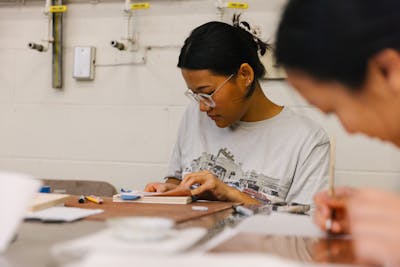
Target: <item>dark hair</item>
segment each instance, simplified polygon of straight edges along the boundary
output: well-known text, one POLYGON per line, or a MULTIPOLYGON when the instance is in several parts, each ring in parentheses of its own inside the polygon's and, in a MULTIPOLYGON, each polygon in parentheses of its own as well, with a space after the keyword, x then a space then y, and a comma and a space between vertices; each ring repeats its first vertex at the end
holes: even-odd
POLYGON ((400 0, 290 0, 287 5, 282 16, 277 35, 276 55, 278 62, 286 67, 302 70, 317 78, 324 80, 336 80, 351 87, 356 91, 365 80, 368 60, 378 52, 386 48, 400 49, 400 0))
POLYGON ((225 23, 214 21, 206 23, 194 29, 186 40, 181 50, 178 63, 178 67, 187 69, 196 70, 207 69, 216 74, 229 75, 236 73, 243 63, 248 63, 253 69, 255 78, 248 91, 246 97, 250 96, 253 92, 255 88, 255 80, 263 77, 265 73, 265 69, 258 56, 258 49, 263 55, 269 46, 263 42, 249 31, 251 30, 249 24, 245 22, 239 22, 239 16, 234 18, 234 26, 225 23))

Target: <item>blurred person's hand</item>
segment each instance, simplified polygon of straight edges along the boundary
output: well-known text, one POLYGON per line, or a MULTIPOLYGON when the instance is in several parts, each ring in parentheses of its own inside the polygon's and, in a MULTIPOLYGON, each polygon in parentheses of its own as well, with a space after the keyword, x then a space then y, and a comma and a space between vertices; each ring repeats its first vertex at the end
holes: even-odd
POLYGON ((348 187, 341 187, 335 189, 335 196, 331 197, 327 191, 323 191, 318 193, 314 196, 315 207, 314 222, 323 230, 331 233, 338 234, 349 233, 350 230, 349 225, 349 221, 347 207, 348 202, 351 197, 355 194, 356 190, 348 187), (330 222, 330 229, 327 229, 328 225, 327 222, 330 222))
POLYGON ((400 195, 375 189, 359 189, 349 201, 347 209, 350 223, 351 233, 353 237, 356 256, 363 261, 367 263, 377 264, 387 266, 400 266, 400 255, 399 251, 400 243, 400 195))
POLYGON ((352 239, 342 238, 326 237, 328 238, 320 238, 312 240, 311 251, 312 258, 315 262, 322 263, 330 263, 353 264, 357 264, 354 254, 353 243, 352 239))

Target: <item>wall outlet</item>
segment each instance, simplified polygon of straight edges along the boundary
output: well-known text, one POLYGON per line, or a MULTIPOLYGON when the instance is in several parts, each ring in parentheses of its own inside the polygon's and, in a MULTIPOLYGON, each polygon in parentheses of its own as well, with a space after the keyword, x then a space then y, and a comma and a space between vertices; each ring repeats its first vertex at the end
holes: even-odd
POLYGON ((95 55, 96 49, 95 47, 85 47, 79 46, 81 47, 75 47, 74 52, 74 60, 73 77, 78 80, 94 80, 95 55))

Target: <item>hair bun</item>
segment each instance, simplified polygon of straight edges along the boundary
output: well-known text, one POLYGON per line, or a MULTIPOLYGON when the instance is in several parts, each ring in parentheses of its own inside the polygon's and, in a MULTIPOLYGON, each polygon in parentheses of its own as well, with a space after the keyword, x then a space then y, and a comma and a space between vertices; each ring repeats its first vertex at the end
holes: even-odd
POLYGON ((235 27, 243 30, 250 34, 253 40, 257 46, 257 50, 259 51, 262 56, 266 53, 267 49, 270 49, 271 47, 269 44, 261 40, 257 35, 258 35, 256 30, 252 28, 250 24, 248 22, 244 21, 240 21, 241 12, 233 15, 232 22, 233 26, 235 27))

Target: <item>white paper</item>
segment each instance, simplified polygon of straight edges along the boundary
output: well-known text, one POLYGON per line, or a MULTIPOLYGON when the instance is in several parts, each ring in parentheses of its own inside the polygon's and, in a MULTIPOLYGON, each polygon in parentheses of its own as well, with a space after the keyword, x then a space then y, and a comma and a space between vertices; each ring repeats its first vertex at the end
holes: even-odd
POLYGON ((101 213, 104 211, 101 209, 85 209, 81 208, 67 207, 57 206, 34 212, 29 212, 25 215, 25 219, 35 219, 44 221, 48 222, 55 221, 69 222, 73 221, 89 216, 101 213))
POLYGON ((326 234, 319 229, 312 221, 312 217, 305 215, 298 215, 294 214, 277 212, 274 212, 269 215, 260 215, 260 214, 246 218, 245 220, 238 225, 236 230, 239 232, 257 233, 261 234, 301 236, 308 237, 326 237, 326 234))
POLYGON ((130 265, 135 266, 158 267, 188 267, 234 267, 257 266, 280 267, 287 267, 314 266, 309 264, 305 265, 297 262, 290 261, 270 255, 262 254, 230 254, 226 253, 216 254, 195 254, 173 255, 153 257, 149 257, 148 255, 120 253, 108 252, 110 253, 93 253, 80 262, 68 265, 66 267, 93 267, 126 266, 130 265))
POLYGON ((0 232, 0 253, 4 252, 13 238, 19 225, 23 218, 28 206, 33 200, 35 194, 39 189, 41 182, 28 175, 13 173, 0 173, 0 215, 1 219, 0 232))
POLYGON ((227 240, 232 238, 233 237, 238 234, 238 232, 236 228, 233 228, 225 227, 223 231, 205 243, 198 247, 196 249, 197 252, 203 252, 205 253, 210 250, 216 247, 221 244, 227 240))

